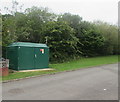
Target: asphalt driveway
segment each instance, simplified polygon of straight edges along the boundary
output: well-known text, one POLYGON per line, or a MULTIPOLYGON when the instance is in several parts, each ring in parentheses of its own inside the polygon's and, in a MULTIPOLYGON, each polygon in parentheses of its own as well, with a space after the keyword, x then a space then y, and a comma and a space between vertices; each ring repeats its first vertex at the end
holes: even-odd
POLYGON ((48 75, 40 77, 33 78, 16 81, 5 83, 3 83, 3 100, 117 100, 118 98, 118 64, 108 64, 110 65, 98 66, 100 67, 87 68, 74 71, 68 72, 59 73, 54 75, 48 75))

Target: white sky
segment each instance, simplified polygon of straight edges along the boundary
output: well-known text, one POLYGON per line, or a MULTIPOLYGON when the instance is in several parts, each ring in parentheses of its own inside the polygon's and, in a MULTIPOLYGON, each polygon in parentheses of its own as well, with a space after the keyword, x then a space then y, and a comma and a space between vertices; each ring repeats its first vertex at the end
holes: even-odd
MULTIPOLYGON (((25 9, 33 6, 43 7, 47 7, 51 9, 52 11, 53 12, 58 14, 62 13, 69 12, 73 14, 77 14, 81 16, 84 19, 82 20, 92 21, 96 20, 100 20, 113 24, 117 24, 118 20, 118 1, 120 0, 17 0, 21 6, 21 4, 24 4, 23 8, 25 9)), ((4 7, 6 7, 10 8, 12 4, 12 0, 2 0, 1 2, 2 6, 0 8, 2 12, 3 13, 7 13, 4 9, 4 7)))

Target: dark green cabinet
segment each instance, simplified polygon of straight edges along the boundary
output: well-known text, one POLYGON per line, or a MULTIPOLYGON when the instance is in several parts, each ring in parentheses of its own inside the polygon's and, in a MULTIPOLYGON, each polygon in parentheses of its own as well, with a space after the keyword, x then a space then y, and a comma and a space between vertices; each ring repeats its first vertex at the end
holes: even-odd
POLYGON ((13 43, 7 47, 7 56, 9 60, 10 64, 11 65, 9 65, 11 69, 18 70, 24 70, 37 69, 48 68, 49 66, 49 49, 46 44, 29 43, 18 42, 14 43, 13 43))

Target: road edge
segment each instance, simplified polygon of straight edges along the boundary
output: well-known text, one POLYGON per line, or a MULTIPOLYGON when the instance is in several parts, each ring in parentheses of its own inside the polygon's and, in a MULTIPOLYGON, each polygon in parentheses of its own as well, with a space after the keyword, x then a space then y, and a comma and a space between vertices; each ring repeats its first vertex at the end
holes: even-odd
POLYGON ((57 72, 46 74, 39 75, 27 77, 15 79, 10 80, 2 81, 2 83, 6 83, 16 81, 27 79, 39 77, 50 75, 52 75, 62 73, 74 71, 79 70, 91 68, 103 66, 108 65, 114 64, 118 64, 120 62, 108 64, 93 66, 84 68, 80 68, 76 69, 63 71, 59 72, 57 72))

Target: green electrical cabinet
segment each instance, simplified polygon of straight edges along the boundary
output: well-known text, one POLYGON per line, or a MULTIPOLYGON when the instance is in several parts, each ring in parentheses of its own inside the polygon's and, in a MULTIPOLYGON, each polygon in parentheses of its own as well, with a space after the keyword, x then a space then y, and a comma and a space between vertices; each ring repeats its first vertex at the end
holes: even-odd
POLYGON ((9 60, 10 66, 9 64, 10 69, 17 70, 26 70, 37 69, 48 68, 49 66, 49 49, 46 44, 33 43, 21 42, 17 42, 10 44, 7 48, 7 57, 9 60))

